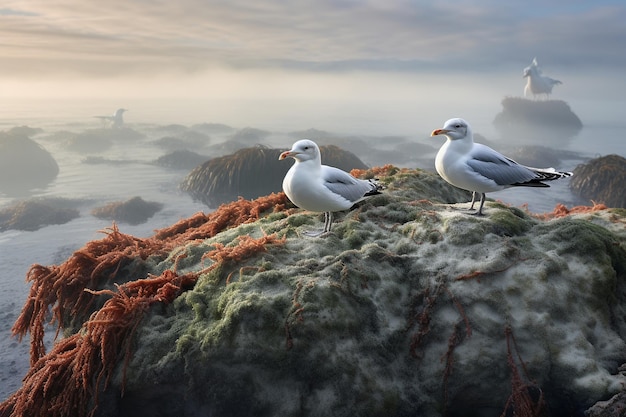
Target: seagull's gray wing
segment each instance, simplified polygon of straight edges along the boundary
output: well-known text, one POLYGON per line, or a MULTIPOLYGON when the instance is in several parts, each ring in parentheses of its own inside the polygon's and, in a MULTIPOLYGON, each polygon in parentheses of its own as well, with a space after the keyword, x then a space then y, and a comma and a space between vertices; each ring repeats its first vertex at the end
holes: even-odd
POLYGON ((537 174, 528 168, 519 164, 513 160, 482 144, 474 144, 470 157, 466 163, 479 174, 492 180, 501 185, 510 185, 523 184, 533 180, 537 179, 537 174))
POLYGON ((333 192, 354 203, 358 202, 360 200, 368 193, 376 190, 376 185, 367 181, 356 179, 346 172, 336 168, 324 165, 322 165, 322 178, 324 186, 333 192))
POLYGON ((543 77, 549 84, 553 85, 562 84, 562 82, 558 80, 548 77, 543 77))

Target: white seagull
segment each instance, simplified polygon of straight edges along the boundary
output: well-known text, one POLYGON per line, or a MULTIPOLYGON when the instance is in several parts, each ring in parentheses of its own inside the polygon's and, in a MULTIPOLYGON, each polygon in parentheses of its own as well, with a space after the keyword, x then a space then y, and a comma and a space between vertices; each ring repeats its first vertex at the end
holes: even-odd
POLYGON ((561 81, 545 76, 541 75, 541 71, 538 66, 537 59, 534 58, 530 66, 523 70, 523 78, 528 78, 528 80, 524 90, 524 95, 527 97, 531 92, 534 97, 541 94, 545 94, 547 98, 551 93, 554 85, 562 84, 561 81))
POLYGON ((550 187, 542 182, 569 177, 573 173, 557 171, 553 168, 540 169, 525 166, 518 163, 483 144, 474 143, 472 130, 468 123, 460 118, 454 118, 445 122, 444 128, 433 130, 430 136, 444 135, 448 138, 437 154, 435 161, 435 167, 440 176, 449 183, 456 187, 473 192, 470 210, 474 207, 476 192, 481 194, 480 206, 476 214, 481 215, 485 199, 485 193, 497 191, 514 186, 550 187))
POLYGON ((314 232, 305 232, 309 236, 320 236, 330 232, 334 212, 350 209, 355 204, 369 196, 380 193, 381 186, 374 181, 357 179, 348 173, 337 168, 321 164, 320 150, 315 142, 306 139, 295 142, 290 150, 280 153, 279 161, 289 157, 294 158, 295 162, 286 175, 282 184, 283 189, 288 198, 298 207, 311 211, 325 213, 325 224, 323 230, 314 232))
POLYGON ((129 110, 122 108, 120 108, 116 110, 112 116, 95 116, 93 117, 99 118, 105 123, 110 122, 112 128, 118 128, 122 127, 124 123, 123 116, 124 112, 125 112, 129 110))

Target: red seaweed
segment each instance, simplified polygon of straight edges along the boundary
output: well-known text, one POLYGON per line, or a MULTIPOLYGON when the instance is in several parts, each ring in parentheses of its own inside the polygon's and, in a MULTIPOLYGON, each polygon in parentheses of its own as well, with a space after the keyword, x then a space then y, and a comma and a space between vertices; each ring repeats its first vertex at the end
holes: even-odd
POLYGON ((265 250, 267 244, 280 244, 285 241, 273 235, 265 235, 258 239, 242 235, 231 245, 214 244, 215 248, 204 256, 216 262, 205 270, 179 275, 176 271, 179 257, 175 261, 173 270, 167 270, 160 275, 136 279, 128 281, 129 272, 119 273, 137 260, 143 261, 152 256, 166 257, 172 249, 186 242, 209 238, 226 229, 257 220, 271 209, 275 211, 285 210, 287 200, 282 192, 251 201, 241 200, 220 206, 216 211, 207 215, 199 213, 170 227, 157 231, 153 237, 142 239, 121 233, 115 224, 105 231, 106 238, 89 242, 62 264, 50 266, 33 265, 27 275, 27 280, 32 283, 29 296, 21 313, 13 327, 13 333, 21 340, 27 333, 31 333, 31 368, 24 379, 22 387, 0 405, 0 416, 58 416, 94 414, 98 404, 98 393, 106 390, 117 365, 121 363, 124 375, 132 353, 132 338, 143 317, 154 303, 169 304, 184 291, 193 287, 201 273, 227 263, 236 263, 265 250), (46 353, 43 338, 50 308, 52 312, 51 322, 57 324, 57 332, 64 327, 66 317, 84 319, 80 331, 56 342, 50 352, 46 353), (106 298, 101 307, 93 310, 96 301, 106 298), (112 284, 114 289, 102 288, 107 284, 112 284), (124 283, 117 283, 117 279, 126 279, 124 283))

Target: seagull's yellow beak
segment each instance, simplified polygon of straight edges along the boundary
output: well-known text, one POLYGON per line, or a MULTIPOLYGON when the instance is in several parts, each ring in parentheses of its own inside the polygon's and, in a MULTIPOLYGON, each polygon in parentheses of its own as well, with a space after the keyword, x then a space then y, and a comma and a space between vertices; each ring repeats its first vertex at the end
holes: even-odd
POLYGON ((450 130, 444 129, 436 129, 432 131, 431 136, 444 135, 449 132, 450 132, 450 130))
POLYGON ((292 157, 298 154, 298 152, 297 151, 289 150, 291 151, 286 151, 281 153, 278 159, 281 160, 285 159, 289 157, 292 157))

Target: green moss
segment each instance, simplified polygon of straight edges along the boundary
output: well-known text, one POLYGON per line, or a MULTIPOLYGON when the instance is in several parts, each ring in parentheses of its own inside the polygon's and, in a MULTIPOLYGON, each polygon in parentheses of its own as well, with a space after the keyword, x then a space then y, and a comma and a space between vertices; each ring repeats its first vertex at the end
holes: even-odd
POLYGON ((390 223, 395 223, 402 224, 407 223, 414 220, 417 216, 418 210, 406 204, 395 202, 397 203, 391 203, 384 207, 381 207, 376 214, 381 218, 390 223))
POLYGON ((187 293, 185 297, 188 304, 191 308, 194 314, 194 320, 199 321, 208 319, 210 315, 209 308, 206 297, 201 292, 192 291, 187 293))
POLYGON ((296 213, 288 217, 287 222, 288 225, 294 227, 298 227, 307 224, 312 224, 313 222, 312 216, 309 214, 302 214, 296 213))
POLYGON ((345 229, 346 229, 342 237, 343 241, 349 248, 354 249, 360 248, 362 245, 368 241, 371 235, 371 231, 364 228, 360 222, 356 221, 344 221, 345 229))
POLYGON ((416 244, 412 240, 404 239, 399 239, 396 243, 392 248, 393 253, 397 255, 408 255, 416 252, 416 244))
POLYGON ((614 208, 610 209, 610 211, 611 213, 621 217, 626 218, 626 209, 624 208, 614 208))
POLYGON ((615 251, 616 240, 614 235, 606 229, 588 221, 577 219, 565 218, 554 223, 554 228, 552 234, 553 240, 561 244, 558 250, 558 254, 564 254, 577 255, 583 257, 590 257, 594 259, 601 259, 606 258, 608 254, 615 251))
POLYGON ((454 245, 463 246, 469 246, 475 244, 481 243, 484 239, 486 231, 485 224, 477 218, 473 216, 457 215, 444 220, 444 224, 443 231, 450 243, 454 245))
POLYGON ((518 209, 510 209, 507 207, 490 213, 488 218, 491 224, 488 227, 488 231, 500 236, 512 236, 521 235, 528 231, 532 228, 532 224, 530 218, 522 211, 518 209))
POLYGON ((283 219, 287 217, 287 215, 284 211, 280 211, 282 212, 271 213, 265 217, 260 220, 260 222, 267 223, 275 222, 283 219))
POLYGON ((239 331, 243 331, 247 335, 248 331, 264 333, 269 331, 268 335, 258 337, 266 340, 281 327, 281 322, 286 306, 285 302, 276 303, 259 291, 250 291, 244 283, 235 282, 226 286, 220 294, 214 298, 209 294, 205 294, 205 301, 213 308, 206 308, 212 315, 204 320, 197 320, 190 324, 185 333, 191 336, 195 335, 196 340, 201 350, 205 353, 220 345, 230 345, 239 331))
POLYGON ((263 258, 260 265, 260 270, 263 271, 268 271, 273 269, 273 264, 272 262, 267 260, 264 258, 263 258))

